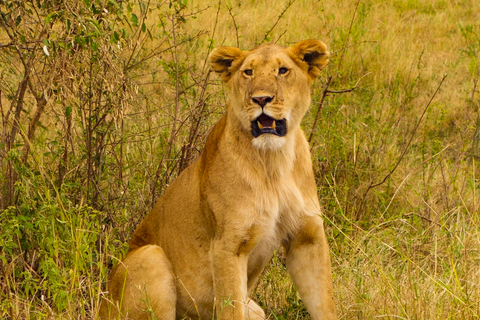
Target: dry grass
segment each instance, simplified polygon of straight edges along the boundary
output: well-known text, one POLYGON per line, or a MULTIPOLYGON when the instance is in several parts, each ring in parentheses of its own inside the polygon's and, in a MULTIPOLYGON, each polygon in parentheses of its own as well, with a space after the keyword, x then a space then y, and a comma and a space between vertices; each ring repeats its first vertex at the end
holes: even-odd
MULTIPOLYGON (((331 247, 336 303, 340 319, 480 319, 480 279, 479 154, 479 123, 480 2, 471 0, 461 1, 393 0, 385 2, 375 1, 217 1, 193 0, 180 10, 186 19, 175 27, 176 41, 168 18, 174 13, 167 4, 153 11, 146 23, 157 32, 151 37, 140 38, 144 56, 159 46, 164 50, 177 44, 176 49, 159 52, 130 72, 114 71, 128 78, 121 110, 112 111, 112 128, 103 138, 103 169, 96 176, 97 192, 73 193, 87 188, 89 184, 79 178, 85 171, 85 158, 70 156, 64 186, 54 188, 59 159, 53 131, 37 131, 26 167, 18 166, 17 201, 0 216, 19 225, 1 223, 5 242, 2 249, 0 315, 5 318, 89 318, 98 309, 98 296, 114 256, 119 256, 132 230, 152 205, 153 201, 180 169, 182 159, 189 161, 198 154, 209 129, 223 111, 226 98, 225 88, 211 75, 204 96, 200 97, 207 73, 206 58, 212 46, 231 45, 247 49, 266 40, 288 45, 302 39, 317 38, 328 44, 332 55, 331 63, 314 88, 312 109, 304 121, 304 129, 309 135, 328 78, 333 77, 329 89, 338 91, 356 86, 352 92, 327 95, 313 133, 312 154, 331 247), (54 250, 26 250, 13 244, 29 234, 36 235, 41 225, 55 222, 33 220, 31 227, 24 227, 20 212, 55 212, 51 217, 67 222, 65 229, 41 231, 48 242, 39 244, 54 250), (71 263, 61 261, 64 251, 78 252, 71 263), (189 145, 191 128, 199 124, 194 146, 189 145), (192 156, 182 158, 187 146, 191 146, 192 156), (445 79, 430 105, 426 108, 445 75, 445 79), (65 299, 58 298, 53 291, 61 289, 65 299), (88 247, 96 247, 94 255, 87 255, 88 247), (70 217, 90 217, 83 222, 70 217), (47 270, 56 270, 57 275, 46 275, 47 270), (67 243, 62 243, 62 237, 72 239, 67 243), (40 258, 47 251, 50 259, 40 258)), ((309 319, 285 271, 281 252, 266 272, 254 293, 272 319, 309 319)), ((83 126, 78 106, 73 105, 72 151, 82 155, 83 126)), ((5 51, 2 55, 2 112, 6 113, 10 101, 6 91, 8 79, 21 79, 21 73, 7 69, 5 51)), ((51 104, 40 120, 62 132, 65 128, 60 104, 51 104)), ((121 61, 126 61, 135 42, 131 42, 118 54, 121 61)), ((8 159, 20 159, 23 139, 18 136, 18 156, 11 150, 8 159)), ((25 110, 34 110, 35 102, 30 93, 25 110)), ((26 127, 33 111, 21 115, 26 127)), ((0 183, 8 179, 0 174, 0 183)))

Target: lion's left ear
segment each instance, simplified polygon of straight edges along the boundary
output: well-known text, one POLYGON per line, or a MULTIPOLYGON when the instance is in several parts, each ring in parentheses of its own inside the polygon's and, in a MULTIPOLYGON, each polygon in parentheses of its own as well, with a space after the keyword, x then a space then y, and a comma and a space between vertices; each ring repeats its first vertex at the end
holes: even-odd
POLYGON ((321 70, 328 64, 330 54, 329 53, 326 46, 323 42, 316 40, 311 39, 299 42, 292 47, 289 47, 288 50, 290 55, 295 61, 301 67, 307 72, 310 79, 312 82, 319 75, 321 70))
POLYGON ((234 47, 219 47, 214 49, 210 55, 209 58, 212 68, 221 78, 224 82, 228 83, 233 73, 237 71, 240 66, 245 58, 244 52, 238 48, 234 47))

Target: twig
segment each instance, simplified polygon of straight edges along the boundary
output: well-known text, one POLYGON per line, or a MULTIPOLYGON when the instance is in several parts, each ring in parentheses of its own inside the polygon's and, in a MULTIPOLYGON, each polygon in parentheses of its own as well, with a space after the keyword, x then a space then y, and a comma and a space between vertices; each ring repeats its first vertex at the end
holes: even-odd
POLYGON ((357 81, 353 87, 348 89, 338 90, 339 91, 333 90, 327 90, 327 94, 330 93, 338 94, 352 92, 357 86, 362 79, 371 73, 371 72, 364 75, 360 78, 357 81))
MULTIPOLYGON (((26 139, 29 141, 32 141, 35 132, 40 118, 44 111, 45 107, 47 104, 47 100, 44 94, 39 95, 35 94, 33 90, 33 86, 31 84, 28 80, 29 84, 30 90, 34 93, 37 104, 37 108, 34 116, 30 122, 26 139)), ((30 143, 25 143, 23 150, 22 161, 25 165, 27 160, 30 147, 30 143)))
MULTIPOLYGON (((221 0, 219 0, 216 15, 215 21, 211 35, 211 39, 213 40, 215 35, 217 26, 219 19, 219 15, 221 4, 221 0)), ((208 65, 207 61, 211 51, 213 48, 213 42, 211 42, 209 46, 207 48, 207 53, 205 56, 204 65, 203 63, 202 74, 208 65)))
POLYGON ((326 86, 323 92, 321 100, 315 116, 314 122, 309 136, 308 141, 310 143, 313 137, 314 132, 319 116, 320 113, 323 107, 325 98, 326 98, 329 93, 336 94, 346 93, 351 92, 356 89, 356 88, 361 80, 365 77, 371 73, 367 73, 357 80, 357 81, 354 86, 348 89, 338 90, 329 90, 329 86, 330 86, 333 80, 333 75, 328 78, 326 86))
MULTIPOLYGON (((124 65, 124 69, 127 69, 134 56, 135 55, 137 46, 139 46, 140 42, 140 38, 141 34, 140 30, 142 29, 142 25, 143 25, 146 18, 146 13, 150 4, 149 0, 146 5, 145 10, 142 14, 142 22, 137 25, 137 27, 132 36, 132 40, 138 33, 138 36, 137 41, 134 41, 133 47, 130 55, 127 61, 124 65)), ((131 28, 130 22, 129 24, 127 20, 127 22, 131 28)))
MULTIPOLYGON (((480 63, 479 63, 477 71, 477 74, 473 84, 473 87, 470 100, 471 105, 474 106, 474 102, 475 94, 477 89, 477 85, 480 77, 480 63)), ((477 137, 480 129, 479 125, 477 125, 475 126, 475 130, 474 132, 471 140, 473 145, 474 140, 475 141, 477 141, 477 137)), ((480 120, 480 114, 477 109, 476 116, 477 120, 476 123, 478 124, 480 120)))
POLYGON ((227 5, 227 9, 232 19, 235 29, 236 37, 237 47, 240 47, 239 41, 238 28, 233 14, 232 13, 232 7, 231 7, 227 5))
MULTIPOLYGON (((413 140, 425 114, 442 85, 447 76, 447 73, 443 78, 426 106, 423 111, 415 127, 414 128, 410 138, 395 165, 389 172, 380 182, 376 183, 372 181, 364 193, 362 199, 362 203, 363 203, 367 195, 370 190, 381 185, 385 183, 386 181, 396 170, 406 154, 413 140)), ((363 207, 361 205, 358 210, 359 210, 363 207)))
POLYGON ((278 43, 279 40, 286 34, 287 30, 283 30, 285 31, 277 38, 278 39, 274 41, 275 44, 278 43))
MULTIPOLYGON (((13 146, 17 133, 20 128, 20 116, 23 109, 23 105, 25 93, 27 88, 28 80, 30 76, 30 69, 26 69, 24 77, 20 83, 19 83, 15 97, 12 101, 9 113, 11 110, 15 110, 13 124, 9 137, 7 145, 8 152, 13 146)), ((7 119, 9 118, 7 112, 7 119)))
POLYGON ((413 212, 411 213, 407 213, 402 216, 406 218, 407 218, 411 216, 415 216, 420 218, 432 224, 434 224, 438 226, 439 227, 441 227, 441 224, 428 218, 421 215, 417 214, 413 212))
POLYGON ((349 28, 347 36, 342 49, 341 48, 342 54, 340 58, 337 70, 340 70, 345 52, 348 47, 348 43, 351 32, 353 25, 354 20, 357 12, 360 1, 361 0, 358 0, 356 4, 355 10, 352 17, 349 28))
POLYGON ((328 89, 331 82, 333 78, 333 76, 330 76, 327 81, 327 83, 322 95, 322 97, 318 108, 317 109, 317 110, 313 124, 311 130, 308 141, 310 143, 312 139, 314 132, 319 116, 320 113, 323 108, 324 102, 329 90, 328 89))
POLYGON ((447 73, 442 79, 439 85, 429 101, 427 105, 424 109, 417 123, 407 144, 399 159, 392 170, 385 176, 381 182, 375 184, 371 184, 371 188, 373 188, 381 185, 382 184, 391 176, 398 166, 403 159, 416 133, 425 114, 432 102, 439 90, 447 76, 447 73))
MULTIPOLYGON (((2 92, 0 89, 0 113, 1 117, 2 129, 0 132, 0 143, 3 145, 5 143, 6 133, 7 122, 5 118, 2 101, 2 92)), ((0 148, 0 161, 3 157, 4 148, 0 148)))
POLYGON ((474 81, 473 89, 471 94, 471 98, 470 100, 472 104, 473 104, 477 86, 479 80, 480 74, 480 63, 479 63, 477 71, 477 73, 476 77, 474 81))
POLYGON ((349 48, 356 46, 360 44, 371 43, 378 43, 378 41, 372 40, 367 40, 365 41, 357 42, 350 45, 344 47, 339 50, 331 52, 330 53, 331 56, 335 56, 338 52, 341 52, 349 48))
MULTIPOLYGON (((167 40, 162 40, 159 45, 154 48, 149 54, 144 57, 140 59, 134 63, 125 66, 125 70, 128 70, 133 69, 142 63, 153 57, 153 56, 160 55, 165 52, 167 52, 171 50, 175 46, 170 46, 159 51, 157 51, 164 43, 167 40)), ((190 42, 195 39, 208 33, 209 32, 203 31, 199 31, 196 35, 188 37, 182 41, 177 43, 177 46, 190 42)))
POLYGON ((265 33, 265 37, 264 38, 261 42, 262 43, 264 43, 267 39, 270 34, 277 25, 278 23, 281 19, 285 13, 289 8, 296 0, 290 0, 289 2, 284 9, 280 14, 277 19, 273 26, 265 33))
POLYGON ((188 165, 192 158, 192 151, 196 145, 198 138, 200 125, 204 116, 206 107, 207 105, 205 96, 208 83, 210 75, 212 71, 209 70, 202 84, 197 84, 201 88, 200 91, 199 99, 196 103, 196 107, 193 109, 197 111, 198 117, 196 118, 193 112, 192 118, 188 140, 188 143, 182 147, 182 153, 178 168, 180 173, 188 165))
MULTIPOLYGON (((13 47, 17 47, 21 49, 28 50, 32 50, 36 48, 36 47, 19 46, 12 42, 11 42, 7 44, 0 44, 0 48, 13 47)), ((30 41, 26 42, 26 44, 31 43, 43 43, 43 40, 39 40, 37 41, 30 41)))

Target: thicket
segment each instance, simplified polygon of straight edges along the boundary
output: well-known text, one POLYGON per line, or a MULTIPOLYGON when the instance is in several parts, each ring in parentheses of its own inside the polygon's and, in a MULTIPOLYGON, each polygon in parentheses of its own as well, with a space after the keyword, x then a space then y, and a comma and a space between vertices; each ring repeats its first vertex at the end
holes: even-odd
MULTIPOLYGON (((320 2, 291 0, 280 2, 188 1, 98 0, 0 0, 0 316, 4 318, 94 318, 109 270, 126 249, 125 242, 165 188, 200 153, 207 134, 224 110, 228 98, 223 85, 210 71, 206 58, 215 45, 236 45, 246 50, 266 41, 287 45, 306 38, 317 38, 327 43, 332 53, 331 63, 314 86, 312 107, 303 124, 311 149, 332 252, 335 292, 340 316, 346 319, 396 318, 411 319, 478 319, 480 315, 480 234, 477 196, 480 117, 478 91, 480 42, 479 5, 474 1, 354 1, 320 2)), ((307 315, 285 271, 281 252, 276 257, 253 293, 272 319, 308 319, 307 315)))
POLYGON ((107 266, 123 250, 132 230, 172 178, 195 157, 210 123, 207 119, 217 108, 216 102, 205 93, 210 72, 207 65, 190 60, 190 55, 198 49, 196 39, 205 33, 190 34, 180 27, 196 13, 186 13, 184 2, 159 3, 128 1, 2 1, 0 22, 2 27, 0 94, 1 100, 0 184, 1 232, 1 314, 16 318, 50 316, 63 313, 93 316, 93 306, 102 287, 107 266), (78 303, 79 299, 88 301, 89 309, 78 303))

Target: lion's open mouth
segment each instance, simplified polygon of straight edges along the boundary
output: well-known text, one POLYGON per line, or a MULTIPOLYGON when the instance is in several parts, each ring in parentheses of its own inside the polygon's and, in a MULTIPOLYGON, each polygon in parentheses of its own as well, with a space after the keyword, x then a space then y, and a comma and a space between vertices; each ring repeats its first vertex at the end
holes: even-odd
POLYGON ((282 137, 287 133, 286 119, 277 120, 263 113, 259 117, 251 122, 252 134, 255 138, 263 134, 267 133, 276 135, 282 137))

